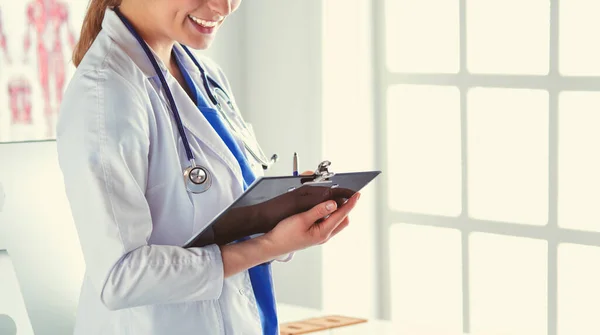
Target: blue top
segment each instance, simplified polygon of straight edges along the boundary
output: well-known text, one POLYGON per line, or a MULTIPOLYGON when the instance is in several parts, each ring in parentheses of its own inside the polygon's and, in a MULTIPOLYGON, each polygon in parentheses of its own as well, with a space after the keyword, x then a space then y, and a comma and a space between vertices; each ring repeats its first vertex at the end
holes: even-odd
MULTIPOLYGON (((246 156, 227 127, 222 117, 216 109, 210 106, 205 98, 189 74, 177 59, 180 70, 189 88, 197 106, 200 111, 212 126, 235 157, 240 166, 244 181, 244 191, 253 183, 256 178, 246 156)), ((278 335, 278 323, 271 271, 271 267, 269 263, 265 263, 249 269, 250 278, 257 303, 263 331, 263 335, 278 335)))

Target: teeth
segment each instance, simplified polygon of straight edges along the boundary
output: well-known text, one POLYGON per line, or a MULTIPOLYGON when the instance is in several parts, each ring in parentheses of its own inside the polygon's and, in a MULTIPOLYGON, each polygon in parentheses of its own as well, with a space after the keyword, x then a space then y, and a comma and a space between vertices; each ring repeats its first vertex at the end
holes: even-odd
POLYGON ((218 21, 208 21, 197 18, 193 16, 189 15, 189 16, 193 21, 202 26, 209 28, 215 27, 218 23, 218 21))

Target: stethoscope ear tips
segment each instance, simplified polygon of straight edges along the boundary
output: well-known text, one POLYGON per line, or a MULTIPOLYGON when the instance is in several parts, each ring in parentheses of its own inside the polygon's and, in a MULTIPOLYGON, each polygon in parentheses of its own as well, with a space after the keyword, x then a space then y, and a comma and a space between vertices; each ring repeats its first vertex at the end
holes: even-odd
POLYGON ((278 158, 278 156, 277 154, 273 154, 268 164, 262 164, 262 166, 264 170, 268 170, 270 166, 277 162, 278 158))

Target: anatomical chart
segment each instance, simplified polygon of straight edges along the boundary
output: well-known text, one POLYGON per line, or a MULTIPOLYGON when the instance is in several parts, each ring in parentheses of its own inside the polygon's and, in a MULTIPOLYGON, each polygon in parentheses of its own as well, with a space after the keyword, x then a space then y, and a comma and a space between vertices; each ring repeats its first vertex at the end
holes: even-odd
POLYGON ((87 0, 28 0, 22 1, 0 0, 0 142, 43 140, 56 138, 56 123, 64 91, 75 69, 71 60, 72 52, 79 35, 87 4, 87 0))

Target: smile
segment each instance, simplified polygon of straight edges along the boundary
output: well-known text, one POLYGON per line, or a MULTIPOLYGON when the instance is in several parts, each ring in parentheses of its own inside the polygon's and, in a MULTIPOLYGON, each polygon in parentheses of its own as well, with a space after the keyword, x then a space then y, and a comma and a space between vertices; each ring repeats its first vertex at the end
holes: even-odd
POLYGON ((207 28, 211 28, 216 27, 219 23, 221 21, 210 21, 197 18, 191 15, 188 15, 189 18, 199 25, 207 28))

